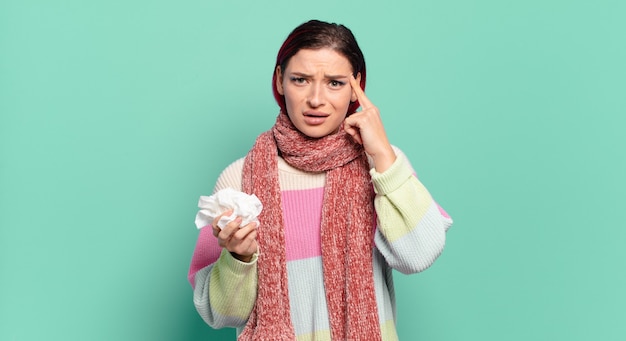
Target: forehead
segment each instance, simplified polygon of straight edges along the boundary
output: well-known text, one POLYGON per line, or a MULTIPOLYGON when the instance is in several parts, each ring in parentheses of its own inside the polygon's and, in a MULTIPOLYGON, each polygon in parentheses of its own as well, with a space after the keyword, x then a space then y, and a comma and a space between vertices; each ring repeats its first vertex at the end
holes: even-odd
POLYGON ((290 59, 286 68, 286 72, 302 72, 307 73, 319 71, 338 73, 345 73, 347 74, 352 72, 352 67, 349 61, 346 57, 332 49, 326 48, 321 49, 301 49, 290 59))

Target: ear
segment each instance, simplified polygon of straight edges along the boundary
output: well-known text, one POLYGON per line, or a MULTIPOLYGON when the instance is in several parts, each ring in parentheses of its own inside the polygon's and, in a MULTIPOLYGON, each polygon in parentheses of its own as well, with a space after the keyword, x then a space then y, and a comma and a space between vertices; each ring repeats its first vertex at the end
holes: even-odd
MULTIPOLYGON (((361 74, 362 73, 358 72, 355 78, 357 83, 360 87, 361 78, 361 74)), ((352 90, 351 98, 351 102, 355 102, 357 101, 357 97, 355 92, 352 90)))
POLYGON ((283 78, 282 71, 280 65, 278 65, 275 72, 276 74, 276 86, 277 90, 280 95, 284 96, 283 82, 283 78))

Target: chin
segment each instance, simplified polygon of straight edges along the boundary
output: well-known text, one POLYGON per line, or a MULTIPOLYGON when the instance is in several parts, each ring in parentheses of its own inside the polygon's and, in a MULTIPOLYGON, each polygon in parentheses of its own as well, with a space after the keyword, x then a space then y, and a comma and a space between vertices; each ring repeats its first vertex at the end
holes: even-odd
POLYGON ((314 138, 321 138, 334 133, 334 132, 329 129, 320 127, 306 127, 303 129, 299 129, 303 134, 309 137, 314 138))
POLYGON ((330 133, 319 131, 315 131, 308 129, 310 130, 301 130, 302 133, 307 136, 311 138, 320 138, 325 136, 329 134, 330 133))

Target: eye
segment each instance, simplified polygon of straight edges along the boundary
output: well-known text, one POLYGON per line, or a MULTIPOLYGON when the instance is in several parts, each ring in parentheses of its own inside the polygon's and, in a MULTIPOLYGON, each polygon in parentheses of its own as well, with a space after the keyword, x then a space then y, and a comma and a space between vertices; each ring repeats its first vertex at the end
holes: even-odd
POLYGON ((294 84, 298 85, 302 85, 306 83, 306 79, 302 77, 291 77, 290 79, 294 84))
POLYGON ((346 84, 345 83, 337 80, 331 80, 329 83, 330 87, 333 88, 339 88, 346 84))

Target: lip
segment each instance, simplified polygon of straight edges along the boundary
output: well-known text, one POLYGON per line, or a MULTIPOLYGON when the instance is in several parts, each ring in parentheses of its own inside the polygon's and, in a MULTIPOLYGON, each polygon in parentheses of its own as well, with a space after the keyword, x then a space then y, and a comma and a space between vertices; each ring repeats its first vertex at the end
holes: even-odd
POLYGON ((330 114, 318 111, 310 110, 308 110, 303 113, 304 116, 317 117, 326 117, 330 116, 330 114))
POLYGON ((324 123, 326 119, 330 116, 330 114, 322 112, 312 110, 308 110, 303 113, 305 123, 309 124, 310 125, 319 125, 324 123))

